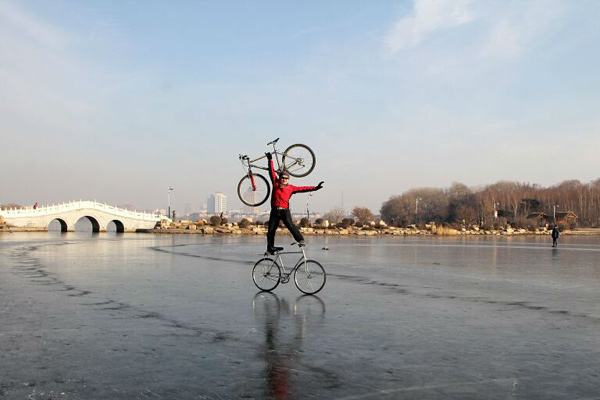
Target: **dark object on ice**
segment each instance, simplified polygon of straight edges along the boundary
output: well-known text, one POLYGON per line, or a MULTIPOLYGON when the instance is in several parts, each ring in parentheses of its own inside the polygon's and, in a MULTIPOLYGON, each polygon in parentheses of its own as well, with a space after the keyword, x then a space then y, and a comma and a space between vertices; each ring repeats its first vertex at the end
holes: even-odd
POLYGON ((558 244, 559 230, 556 224, 553 228, 551 235, 553 240, 552 248, 553 247, 557 247, 558 244))

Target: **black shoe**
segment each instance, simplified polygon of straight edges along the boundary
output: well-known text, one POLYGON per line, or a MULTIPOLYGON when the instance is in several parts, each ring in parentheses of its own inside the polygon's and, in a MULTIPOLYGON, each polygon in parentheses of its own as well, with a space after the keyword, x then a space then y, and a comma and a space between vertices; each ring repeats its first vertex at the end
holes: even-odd
POLYGON ((283 247, 274 247, 270 249, 267 249, 267 253, 271 255, 275 254, 275 253, 280 251, 284 249, 283 247))

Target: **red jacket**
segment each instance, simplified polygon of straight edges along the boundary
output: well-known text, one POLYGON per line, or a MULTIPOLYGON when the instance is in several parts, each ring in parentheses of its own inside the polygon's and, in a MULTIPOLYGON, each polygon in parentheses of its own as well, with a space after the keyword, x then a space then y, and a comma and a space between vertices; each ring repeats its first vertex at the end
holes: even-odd
POLYGON ((271 208, 289 208, 289 200, 293 194, 301 192, 309 192, 317 190, 315 186, 295 186, 290 184, 282 185, 278 178, 273 165, 273 161, 269 160, 270 177, 273 187, 273 192, 271 198, 271 208))

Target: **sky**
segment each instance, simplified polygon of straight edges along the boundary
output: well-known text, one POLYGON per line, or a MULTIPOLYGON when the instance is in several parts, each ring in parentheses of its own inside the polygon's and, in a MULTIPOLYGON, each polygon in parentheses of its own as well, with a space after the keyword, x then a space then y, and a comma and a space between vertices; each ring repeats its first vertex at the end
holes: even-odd
MULTIPOLYGON (((0 203, 51 204, 78 199, 135 205, 141 209, 167 208, 168 190, 172 185, 172 209, 183 211, 185 203, 202 204, 212 192, 226 193, 230 209, 242 208, 235 189, 243 173, 238 154, 263 155, 269 142, 278 137, 281 150, 294 143, 304 143, 315 151, 318 163, 311 175, 290 182, 297 185, 313 185, 325 180, 324 189, 310 197, 310 211, 366 207, 377 214, 385 200, 417 187, 449 187, 453 181, 475 187, 507 179, 549 186, 571 178, 587 182, 600 177, 600 50, 599 0, 501 0, 304 1, 128 1, 0 0, 0 203)), ((306 209, 308 194, 297 194, 292 203, 292 212, 306 209)))

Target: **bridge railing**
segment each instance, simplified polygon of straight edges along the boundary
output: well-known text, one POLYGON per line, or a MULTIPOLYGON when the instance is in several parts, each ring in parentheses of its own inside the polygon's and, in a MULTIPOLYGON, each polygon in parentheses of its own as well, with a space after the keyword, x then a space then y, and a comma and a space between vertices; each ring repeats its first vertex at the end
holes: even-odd
POLYGON ((130 210, 95 201, 86 201, 80 200, 65 203, 42 206, 35 208, 32 206, 21 208, 13 208, 0 210, 0 214, 5 218, 36 217, 66 212, 84 209, 93 209, 124 217, 146 220, 156 220, 167 217, 154 213, 150 213, 142 211, 130 210))

